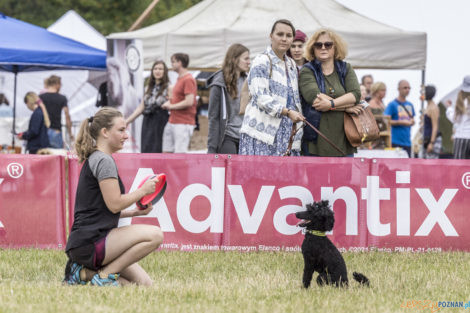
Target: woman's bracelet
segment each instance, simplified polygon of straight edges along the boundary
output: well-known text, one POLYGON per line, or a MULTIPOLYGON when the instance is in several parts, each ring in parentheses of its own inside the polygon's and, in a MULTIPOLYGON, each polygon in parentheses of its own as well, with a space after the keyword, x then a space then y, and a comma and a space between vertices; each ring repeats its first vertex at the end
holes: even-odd
POLYGON ((335 110, 336 108, 335 109, 335 104, 333 99, 330 100, 330 106, 331 104, 330 110, 335 110))

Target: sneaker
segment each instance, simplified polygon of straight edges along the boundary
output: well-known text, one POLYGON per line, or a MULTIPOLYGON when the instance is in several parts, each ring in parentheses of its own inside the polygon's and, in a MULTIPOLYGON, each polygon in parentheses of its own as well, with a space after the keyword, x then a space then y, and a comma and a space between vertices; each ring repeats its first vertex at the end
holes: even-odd
POLYGON ((119 286, 118 280, 119 276, 119 274, 109 274, 107 278, 101 278, 98 273, 94 275, 91 281, 91 285, 98 286, 119 286))
POLYGON ((80 271, 82 270, 83 266, 76 263, 72 263, 68 277, 64 278, 64 283, 68 284, 69 285, 85 285, 88 283, 85 281, 81 280, 80 275, 80 271))

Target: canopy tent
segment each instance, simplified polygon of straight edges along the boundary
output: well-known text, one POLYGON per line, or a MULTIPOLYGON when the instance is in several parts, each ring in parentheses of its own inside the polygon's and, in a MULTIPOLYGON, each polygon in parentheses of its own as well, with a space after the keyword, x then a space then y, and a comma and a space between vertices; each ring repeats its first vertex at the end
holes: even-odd
POLYGON ((241 43, 248 47, 253 55, 262 52, 269 43, 269 33, 275 20, 285 18, 291 20, 295 27, 310 35, 319 27, 328 27, 338 32, 347 41, 349 48, 348 62, 357 68, 396 69, 411 69, 424 70, 426 61, 426 33, 409 32, 377 22, 354 12, 332 0, 218 0, 204 0, 180 14, 161 22, 136 31, 111 34, 109 37, 118 39, 137 38, 143 40, 144 60, 144 68, 149 68, 154 60, 161 59, 169 62, 172 54, 178 52, 185 52, 190 54, 190 68, 209 68, 220 67, 227 48, 234 43, 241 43))
POLYGON ((106 67, 106 52, 50 32, 45 29, 4 15, 0 13, 0 40, 2 43, 0 46, 0 70, 12 72, 18 72, 66 68, 104 70, 106 67))
MULTIPOLYGON (((95 104, 99 86, 106 81, 106 72, 102 71, 86 71, 86 74, 81 71, 67 70, 60 73, 63 82, 61 92, 67 97, 72 121, 80 121, 87 117, 93 115, 96 110, 95 104)), ((57 34, 85 44, 92 47, 105 51, 106 49, 106 38, 77 13, 73 10, 69 10, 55 22, 46 29, 57 34)))
POLYGON ((106 50, 106 38, 77 13, 73 10, 69 10, 55 22, 47 28, 47 30, 54 33, 74 40, 80 42, 87 44, 89 46, 102 50, 106 50))
MULTIPOLYGON (((81 69, 102 70, 106 70, 106 52, 86 45, 70 39, 52 33, 43 28, 0 14, 0 51, 0 71, 5 71, 14 73, 13 112, 13 132, 15 132, 17 75, 20 72, 39 71, 57 69, 81 69)), ((14 147, 14 135, 12 138, 12 144, 14 147)))

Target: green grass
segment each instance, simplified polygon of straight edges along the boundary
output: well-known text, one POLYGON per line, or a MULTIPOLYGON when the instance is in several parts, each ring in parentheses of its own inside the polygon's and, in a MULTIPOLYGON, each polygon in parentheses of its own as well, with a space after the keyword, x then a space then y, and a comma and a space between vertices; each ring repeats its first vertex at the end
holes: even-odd
MULTIPOLYGON (((314 283, 308 291, 301 288, 303 261, 300 253, 279 253, 257 252, 249 253, 227 252, 157 252, 142 260, 141 264, 154 280, 154 286, 150 288, 132 286, 119 288, 100 288, 89 286, 62 286, 61 282, 66 258, 63 251, 27 249, 21 250, 0 250, 0 312, 189 312, 411 312, 432 312, 428 309, 424 310, 400 307, 403 302, 409 300, 456 301, 470 301, 470 254, 461 252, 416 254, 375 252, 343 254, 347 265, 350 279, 354 270, 367 275, 371 281, 371 288, 360 287, 354 280, 348 289, 329 287, 320 288, 314 283)), ((439 312, 459 312, 463 309, 444 308, 439 312)))

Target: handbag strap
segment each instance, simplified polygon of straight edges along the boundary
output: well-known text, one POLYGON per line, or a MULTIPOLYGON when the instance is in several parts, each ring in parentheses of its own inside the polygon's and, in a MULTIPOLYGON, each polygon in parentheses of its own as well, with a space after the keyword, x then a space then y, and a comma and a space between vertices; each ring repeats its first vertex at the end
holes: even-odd
POLYGON ((294 139, 295 136, 298 131, 307 125, 313 129, 316 132, 326 141, 334 148, 344 156, 346 156, 346 153, 345 153, 335 144, 330 140, 321 132, 314 126, 305 119, 303 121, 304 124, 298 128, 296 127, 296 123, 293 123, 292 128, 291 135, 289 139, 289 142, 287 150, 284 155, 285 156, 290 156, 294 139))
POLYGON ((330 140, 321 132, 314 126, 305 119, 304 120, 303 122, 307 124, 309 126, 316 132, 326 141, 334 148, 339 152, 343 155, 341 156, 346 156, 346 153, 345 153, 335 144, 330 140))
POLYGON ((291 134, 289 140, 288 147, 285 153, 284 152, 284 156, 289 156, 291 155, 292 147, 294 139, 295 136, 297 132, 305 126, 305 124, 303 125, 298 128, 296 127, 296 123, 293 123, 292 125, 292 129, 291 134))

